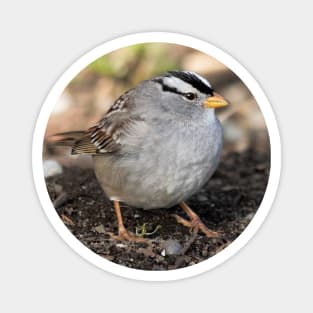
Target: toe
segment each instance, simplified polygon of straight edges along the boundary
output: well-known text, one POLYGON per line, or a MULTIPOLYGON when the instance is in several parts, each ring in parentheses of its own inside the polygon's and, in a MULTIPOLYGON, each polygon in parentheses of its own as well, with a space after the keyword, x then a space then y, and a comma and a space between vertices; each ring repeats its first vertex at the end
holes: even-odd
POLYGON ((148 240, 144 238, 133 235, 126 231, 122 231, 124 232, 120 232, 119 235, 115 235, 112 237, 116 240, 121 241, 138 242, 147 242, 148 240))

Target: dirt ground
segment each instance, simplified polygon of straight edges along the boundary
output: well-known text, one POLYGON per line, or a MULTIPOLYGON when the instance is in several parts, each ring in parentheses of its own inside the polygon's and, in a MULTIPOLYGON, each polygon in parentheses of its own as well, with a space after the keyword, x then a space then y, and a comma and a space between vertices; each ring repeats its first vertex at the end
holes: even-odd
POLYGON ((47 188, 56 209, 60 217, 75 237, 94 252, 111 261, 131 268, 147 270, 169 270, 193 265, 209 258, 226 247, 239 236, 254 216, 262 200, 267 184, 270 166, 269 155, 262 155, 258 152, 250 150, 239 154, 234 152, 224 155, 218 169, 206 186, 195 195, 187 202, 209 228, 220 233, 220 237, 216 239, 209 239, 202 234, 191 234, 189 229, 177 223, 176 219, 172 215, 174 213, 187 218, 179 207, 149 211, 132 208, 122 203, 122 212, 126 228, 131 232, 135 232, 137 227, 145 225, 147 234, 143 237, 149 239, 149 243, 133 243, 117 241, 111 237, 110 233, 117 233, 117 225, 113 205, 106 197, 98 184, 92 169, 83 169, 76 167, 64 168, 63 174, 47 178, 47 188))

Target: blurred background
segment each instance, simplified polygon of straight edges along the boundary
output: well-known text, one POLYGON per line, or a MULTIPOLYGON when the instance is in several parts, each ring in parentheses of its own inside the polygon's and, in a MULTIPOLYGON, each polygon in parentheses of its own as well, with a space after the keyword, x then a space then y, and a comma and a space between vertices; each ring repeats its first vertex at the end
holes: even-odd
POLYGON ((43 153, 44 159, 56 159, 64 165, 75 164, 82 166, 90 166, 91 162, 89 156, 69 156, 69 151, 65 153, 64 148, 56 148, 49 145, 50 136, 55 133, 73 130, 79 130, 86 129, 96 123, 104 115, 111 105, 121 94, 141 81, 152 77, 170 70, 187 70, 194 71, 208 79, 216 91, 230 101, 231 106, 216 111, 223 124, 225 141, 224 154, 231 151, 242 152, 249 149, 264 154, 269 154, 269 140, 266 125, 262 114, 254 98, 250 92, 238 77, 224 65, 212 57, 196 50, 180 45, 157 43, 135 45, 123 48, 101 57, 90 64, 75 77, 66 88, 55 105, 47 125, 43 153))

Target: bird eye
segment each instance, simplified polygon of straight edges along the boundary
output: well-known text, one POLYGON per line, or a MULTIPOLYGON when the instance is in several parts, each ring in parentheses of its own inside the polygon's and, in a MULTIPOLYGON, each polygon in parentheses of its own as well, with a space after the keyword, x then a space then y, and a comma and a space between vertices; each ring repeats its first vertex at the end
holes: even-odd
POLYGON ((184 97, 189 100, 194 100, 196 98, 196 94, 194 93, 186 93, 185 92, 184 97))

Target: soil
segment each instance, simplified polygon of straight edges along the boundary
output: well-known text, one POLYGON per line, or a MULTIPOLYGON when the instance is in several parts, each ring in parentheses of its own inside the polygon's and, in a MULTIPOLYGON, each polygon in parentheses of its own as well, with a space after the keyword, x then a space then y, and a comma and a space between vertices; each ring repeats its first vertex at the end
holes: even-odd
POLYGON ((143 236, 149 240, 146 244, 115 240, 110 234, 117 234, 117 225, 113 205, 106 197, 98 184, 92 169, 84 169, 77 167, 64 168, 63 174, 48 178, 46 182, 51 199, 60 217, 75 237, 97 254, 115 263, 132 268, 146 270, 169 270, 193 265, 209 258, 225 248, 241 234, 255 214, 263 198, 267 184, 270 166, 270 160, 268 155, 262 155, 258 152, 251 150, 239 154, 234 152, 224 155, 218 169, 206 186, 186 202, 200 217, 209 229, 219 232, 219 238, 210 239, 201 233, 191 233, 189 229, 177 222, 172 214, 177 214, 185 218, 184 212, 177 206, 170 209, 164 209, 148 211, 129 207, 125 204, 121 204, 122 212, 125 226, 130 232, 135 232, 136 228, 145 225, 147 234, 143 236))

